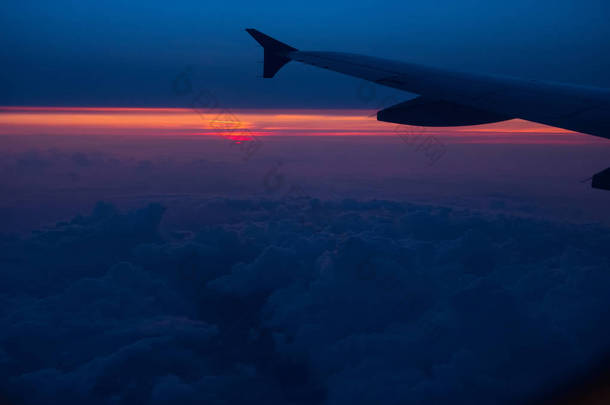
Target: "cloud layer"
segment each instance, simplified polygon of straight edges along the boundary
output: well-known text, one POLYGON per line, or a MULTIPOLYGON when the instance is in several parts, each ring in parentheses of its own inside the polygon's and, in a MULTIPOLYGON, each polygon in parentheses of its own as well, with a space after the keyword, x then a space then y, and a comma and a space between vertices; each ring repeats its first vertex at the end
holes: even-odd
POLYGON ((488 216, 445 208, 384 201, 324 201, 306 198, 275 201, 220 199, 206 201, 200 211, 241 213, 229 220, 188 232, 159 232, 164 207, 154 204, 126 213, 100 202, 92 213, 21 238, 4 235, 0 242, 0 390, 16 403, 168 404, 173 403, 343 403, 432 404, 509 403, 535 395, 594 363, 608 349, 610 297, 606 292, 610 281, 610 234, 602 227, 569 225, 505 216, 488 216))

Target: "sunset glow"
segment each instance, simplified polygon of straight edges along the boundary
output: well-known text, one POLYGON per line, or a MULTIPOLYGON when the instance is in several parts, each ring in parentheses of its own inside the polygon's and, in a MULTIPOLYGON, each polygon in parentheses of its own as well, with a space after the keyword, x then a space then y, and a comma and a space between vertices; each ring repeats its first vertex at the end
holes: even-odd
POLYGON ((0 135, 32 135, 37 134, 60 135, 138 135, 161 136, 222 136, 234 139, 245 139, 262 136, 390 136, 402 133, 424 134, 442 137, 457 143, 592 143, 599 142, 596 137, 585 136, 568 131, 520 120, 513 120, 490 125, 448 128, 423 128, 398 125, 376 121, 375 111, 363 110, 235 110, 223 109, 197 110, 181 108, 121 108, 63 107, 0 107, 0 135))

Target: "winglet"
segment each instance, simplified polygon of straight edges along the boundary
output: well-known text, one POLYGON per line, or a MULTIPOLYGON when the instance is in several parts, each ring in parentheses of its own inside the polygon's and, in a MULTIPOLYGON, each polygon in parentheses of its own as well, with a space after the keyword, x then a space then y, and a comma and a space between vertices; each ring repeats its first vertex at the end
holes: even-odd
POLYGON ((264 48, 264 69, 263 78, 271 78, 287 63, 291 60, 291 59, 285 55, 291 52, 297 51, 297 49, 292 47, 262 33, 255 29, 250 28, 245 30, 264 48))

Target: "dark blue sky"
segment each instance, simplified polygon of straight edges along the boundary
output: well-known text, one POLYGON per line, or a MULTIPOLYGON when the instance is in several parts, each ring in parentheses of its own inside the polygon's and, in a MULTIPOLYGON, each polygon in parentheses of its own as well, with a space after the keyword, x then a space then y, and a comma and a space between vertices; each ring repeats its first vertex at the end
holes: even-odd
POLYGON ((310 1, 297 4, 289 1, 215 1, 120 1, 90 2, 57 0, 53 2, 29 1, 2 5, 0 14, 2 65, 0 72, 0 105, 170 106, 187 105, 189 100, 171 93, 171 80, 187 65, 195 66, 196 86, 214 91, 223 103, 233 107, 370 107, 357 96, 358 81, 329 72, 295 64, 288 66, 273 80, 257 79, 261 69, 262 50, 242 29, 255 27, 300 49, 348 51, 458 69, 580 83, 610 87, 610 24, 610 2, 599 0, 586 1, 566 0, 545 1, 521 0, 508 2, 475 0, 399 1, 310 1))

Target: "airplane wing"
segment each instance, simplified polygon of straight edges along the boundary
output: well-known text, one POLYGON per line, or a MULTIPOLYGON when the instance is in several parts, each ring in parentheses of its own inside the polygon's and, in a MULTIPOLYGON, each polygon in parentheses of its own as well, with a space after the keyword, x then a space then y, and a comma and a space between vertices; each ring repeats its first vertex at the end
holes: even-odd
MULTIPOLYGON (((484 124, 518 118, 596 136, 610 139, 610 90, 584 86, 512 78, 501 76, 476 74, 449 71, 437 68, 347 53, 301 51, 274 39, 255 29, 246 29, 248 33, 264 48, 264 78, 271 78, 288 62, 295 61, 360 78, 382 85, 414 93, 420 96, 377 112, 377 120, 409 125, 443 127, 484 124)), ((598 188, 610 189, 610 183, 597 181, 598 188)))

